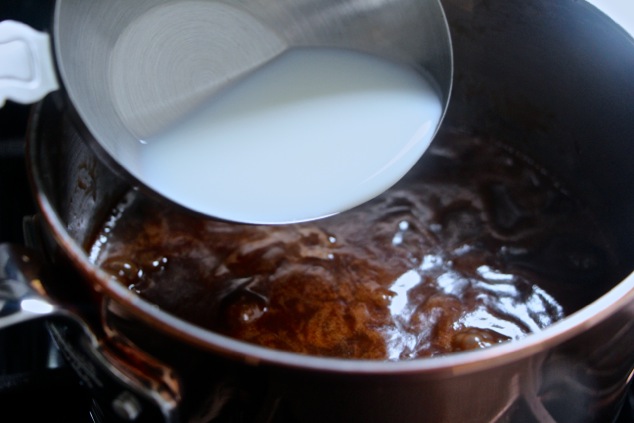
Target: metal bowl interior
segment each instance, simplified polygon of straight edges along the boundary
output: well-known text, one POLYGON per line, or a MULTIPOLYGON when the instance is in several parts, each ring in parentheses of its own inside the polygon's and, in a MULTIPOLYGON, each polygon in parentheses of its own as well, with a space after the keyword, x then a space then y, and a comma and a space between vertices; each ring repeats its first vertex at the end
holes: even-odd
MULTIPOLYGON (((321 47, 361 51, 407 65, 430 80, 437 90, 444 113, 450 96, 452 77, 451 43, 440 0, 400 0, 392 2, 332 1, 327 0, 225 1, 140 0, 133 3, 121 0, 101 1, 57 0, 52 30, 57 66, 67 96, 73 106, 68 111, 77 117, 77 124, 100 159, 132 184, 154 195, 166 194, 165 185, 157 182, 142 169, 138 148, 140 140, 146 140, 200 109, 216 94, 287 51, 300 47, 321 47)), ((217 214, 194 202, 168 195, 169 199, 204 213, 217 214)), ((243 220, 258 222, 261 217, 244 215, 243 220)), ((232 219, 231 215, 215 210, 221 217, 232 219)))

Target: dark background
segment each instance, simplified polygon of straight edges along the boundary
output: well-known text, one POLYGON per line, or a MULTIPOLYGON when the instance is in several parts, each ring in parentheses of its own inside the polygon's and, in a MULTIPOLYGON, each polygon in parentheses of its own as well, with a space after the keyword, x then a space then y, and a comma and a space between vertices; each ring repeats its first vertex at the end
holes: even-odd
MULTIPOLYGON (((52 344, 48 333, 41 323, 33 322, 15 326, 0 331, 0 422, 7 423, 57 423, 92 422, 90 403, 75 374, 62 362, 57 361, 53 366, 51 359, 52 344)), ((8 100, 0 111, 0 243, 24 243, 22 224, 23 218, 34 214, 35 208, 25 165, 25 139, 31 106, 18 104, 8 100)), ((0 21, 11 19, 25 23, 41 31, 49 29, 52 19, 53 2, 48 0, 0 0, 0 21)))
MULTIPOLYGON (((29 106, 17 104, 9 100, 0 111, 0 242, 22 242, 22 218, 33 210, 32 201, 24 164, 24 141, 28 120, 29 106)), ((0 0, 0 21, 11 19, 26 23, 39 30, 44 30, 48 28, 52 19, 52 1, 40 0, 0 0)))

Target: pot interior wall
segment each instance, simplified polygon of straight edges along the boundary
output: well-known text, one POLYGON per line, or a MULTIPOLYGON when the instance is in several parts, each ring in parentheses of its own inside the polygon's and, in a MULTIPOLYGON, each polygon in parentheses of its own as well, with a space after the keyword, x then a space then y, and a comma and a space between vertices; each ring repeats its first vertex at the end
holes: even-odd
POLYGON ((586 202, 604 224, 614 231, 625 262, 631 263, 634 253, 632 246, 634 197, 628 182, 634 180, 634 169, 630 164, 634 154, 634 76, 634 39, 593 6, 583 1, 566 0, 506 1, 445 0, 444 4, 452 30, 455 59, 455 75, 452 102, 445 122, 446 126, 462 128, 467 132, 504 142, 528 155, 573 191, 573 195, 586 202))
MULTIPOLYGON (((634 180, 634 121, 633 117, 634 81, 634 42, 628 34, 589 4, 575 0, 444 0, 444 6, 450 23, 455 53, 455 79, 451 104, 443 126, 462 130, 484 138, 503 142, 529 156, 560 180, 593 209, 615 236, 623 258, 623 272, 630 272, 634 254, 632 243, 634 236, 634 192, 628 184, 634 180)), ((65 111, 66 106, 60 94, 48 98, 35 111, 29 137, 29 160, 35 188, 57 213, 65 229, 80 247, 89 242, 111 207, 129 187, 100 163, 86 145, 65 111)))

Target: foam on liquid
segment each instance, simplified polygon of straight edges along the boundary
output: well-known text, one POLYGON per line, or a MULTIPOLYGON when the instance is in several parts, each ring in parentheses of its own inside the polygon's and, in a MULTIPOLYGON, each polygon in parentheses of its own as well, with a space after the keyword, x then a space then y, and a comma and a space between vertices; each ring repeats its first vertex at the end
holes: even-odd
POLYGON ((332 49, 299 49, 287 52, 219 95, 197 112, 167 131, 144 141, 140 149, 140 172, 154 190, 190 209, 227 220, 258 223, 282 223, 308 220, 333 214, 354 207, 380 194, 401 178, 417 161, 432 141, 444 109, 435 89, 414 70, 364 54, 332 49))

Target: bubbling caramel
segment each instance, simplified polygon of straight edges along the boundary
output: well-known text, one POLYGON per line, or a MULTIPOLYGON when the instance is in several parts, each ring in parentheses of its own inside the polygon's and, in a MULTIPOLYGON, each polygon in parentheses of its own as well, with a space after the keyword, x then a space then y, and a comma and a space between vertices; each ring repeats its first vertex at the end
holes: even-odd
POLYGON ((253 226, 210 220, 159 204, 134 192, 117 206, 90 249, 93 261, 150 302, 168 312, 207 329, 265 347, 311 355, 357 359, 404 360, 480 348, 520 338, 543 329, 591 301, 608 289, 616 258, 605 235, 594 222, 590 214, 544 172, 522 156, 491 142, 453 132, 440 136, 419 166, 421 170, 373 201, 345 213, 315 222, 280 226, 253 226))

